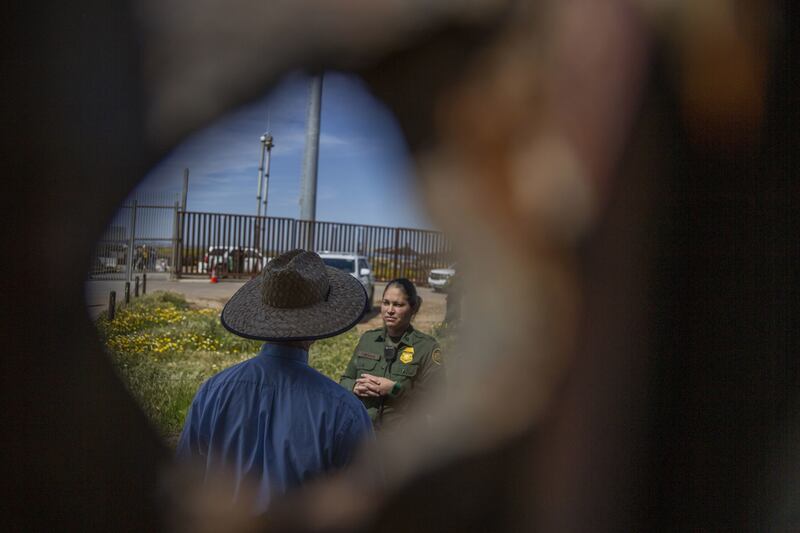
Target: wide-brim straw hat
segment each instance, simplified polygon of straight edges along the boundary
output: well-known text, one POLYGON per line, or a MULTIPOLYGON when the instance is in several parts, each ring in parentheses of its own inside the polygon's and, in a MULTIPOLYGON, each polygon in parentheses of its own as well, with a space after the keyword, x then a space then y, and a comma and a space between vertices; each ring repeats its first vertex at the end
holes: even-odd
POLYGON ((226 304, 221 315, 222 325, 234 334, 245 338, 268 341, 285 341, 314 340, 335 336, 352 328, 362 318, 367 302, 367 294, 360 281, 349 274, 338 269, 326 266, 317 253, 301 250, 292 250, 275 258, 266 265, 261 274, 249 281, 236 292, 226 304))

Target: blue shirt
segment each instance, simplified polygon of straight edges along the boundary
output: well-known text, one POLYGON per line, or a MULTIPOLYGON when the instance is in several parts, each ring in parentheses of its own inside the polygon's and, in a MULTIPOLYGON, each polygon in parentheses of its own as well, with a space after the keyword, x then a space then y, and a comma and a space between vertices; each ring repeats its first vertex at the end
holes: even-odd
POLYGON ((268 506, 271 496, 285 492, 315 477, 348 464, 361 440, 372 435, 372 424, 363 404, 352 394, 308 365, 308 352, 299 348, 270 344, 265 344, 257 356, 225 370, 206 381, 199 389, 189 410, 177 448, 178 458, 200 458, 205 462, 206 472, 224 467, 235 476, 235 486, 231 497, 236 498, 242 482, 247 478, 257 483, 256 512, 263 512, 268 506))

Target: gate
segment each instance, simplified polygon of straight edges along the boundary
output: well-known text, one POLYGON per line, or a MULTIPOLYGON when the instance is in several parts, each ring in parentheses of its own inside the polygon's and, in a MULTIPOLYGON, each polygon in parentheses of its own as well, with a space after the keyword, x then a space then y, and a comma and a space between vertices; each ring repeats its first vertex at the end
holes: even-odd
POLYGON ((170 197, 165 195, 137 197, 122 205, 117 212, 93 251, 88 271, 89 280, 130 280, 137 274, 162 274, 166 277, 174 272, 177 236, 177 215, 179 211, 179 204, 175 195, 175 201, 170 202, 170 197))

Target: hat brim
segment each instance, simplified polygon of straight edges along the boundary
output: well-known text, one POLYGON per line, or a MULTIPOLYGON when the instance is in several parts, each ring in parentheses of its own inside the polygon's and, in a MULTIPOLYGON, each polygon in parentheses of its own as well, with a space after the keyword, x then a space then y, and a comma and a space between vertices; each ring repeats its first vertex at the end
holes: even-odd
POLYGON ((367 302, 367 294, 361 282, 349 274, 332 267, 326 266, 330 284, 330 291, 326 300, 310 306, 299 308, 277 308, 266 305, 262 298, 262 275, 258 276, 249 281, 236 292, 226 304, 221 315, 221 323, 228 330, 238 336, 250 339, 269 341, 294 341, 323 339, 343 333, 353 327, 363 316, 367 302))

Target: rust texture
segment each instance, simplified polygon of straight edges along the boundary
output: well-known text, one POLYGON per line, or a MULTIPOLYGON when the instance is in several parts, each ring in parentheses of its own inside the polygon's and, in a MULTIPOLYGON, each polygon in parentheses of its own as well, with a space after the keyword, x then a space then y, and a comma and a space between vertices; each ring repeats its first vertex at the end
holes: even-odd
POLYGON ((2 370, 3 514, 17 530, 192 531, 562 531, 796 529, 800 524, 793 497, 800 489, 797 402, 798 187, 792 180, 798 157, 797 94, 792 65, 798 41, 790 36, 791 5, 776 2, 623 0, 517 1, 513 0, 344 2, 102 2, 92 0, 49 7, 11 7, 4 58, 4 211, 18 225, 4 227, 7 249, 2 370), (447 396, 435 400, 440 422, 434 429, 417 420, 364 453, 354 469, 277 501, 271 514, 252 521, 220 505, 213 487, 172 466, 168 452, 111 369, 83 306, 82 287, 91 248, 118 204, 157 159, 189 133, 267 91, 281 76, 295 68, 334 68, 357 72, 396 115, 416 161, 423 203, 451 240, 465 274, 464 332, 447 396), (383 484, 371 475, 382 457, 390 455, 383 484))

